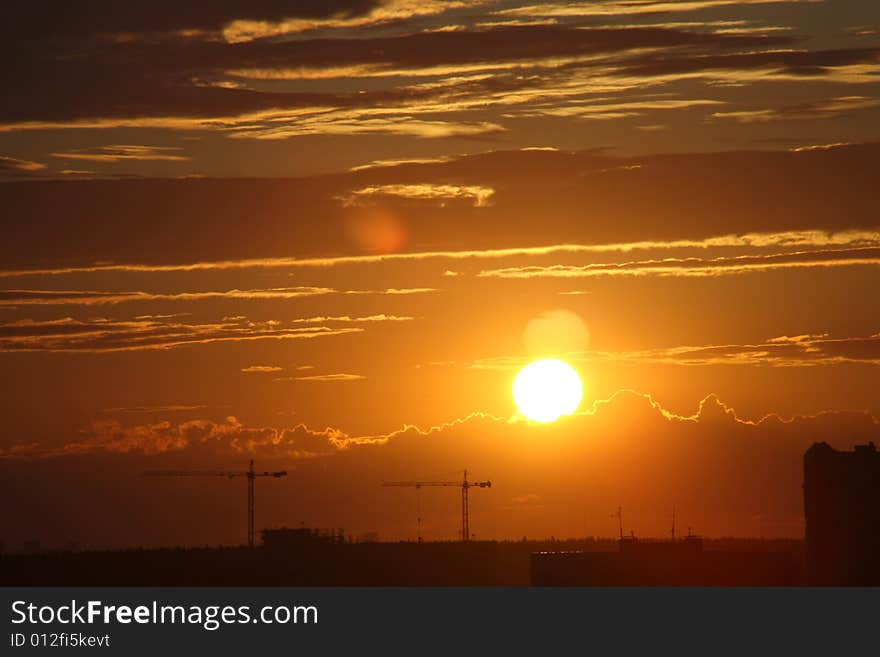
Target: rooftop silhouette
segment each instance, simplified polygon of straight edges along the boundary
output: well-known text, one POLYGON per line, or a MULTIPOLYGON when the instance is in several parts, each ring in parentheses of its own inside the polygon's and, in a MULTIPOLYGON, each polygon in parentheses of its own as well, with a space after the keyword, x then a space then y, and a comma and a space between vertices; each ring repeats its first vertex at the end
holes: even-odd
POLYGON ((806 526, 805 539, 807 575, 809 583, 817 585, 880 585, 880 562, 877 557, 880 552, 880 456, 873 442, 855 446, 854 451, 839 451, 823 442, 813 444, 804 454, 804 503, 806 526))

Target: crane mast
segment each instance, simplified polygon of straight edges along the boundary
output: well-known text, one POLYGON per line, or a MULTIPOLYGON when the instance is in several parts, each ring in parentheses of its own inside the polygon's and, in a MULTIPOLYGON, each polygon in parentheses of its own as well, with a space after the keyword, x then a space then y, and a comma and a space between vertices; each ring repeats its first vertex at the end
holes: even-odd
POLYGON ((383 482, 382 486, 391 487, 415 487, 417 490, 423 487, 461 487, 461 539, 464 543, 470 541, 471 535, 469 525, 469 489, 474 488, 491 488, 491 480, 474 482, 468 480, 468 473, 466 469, 463 472, 463 477, 461 481, 401 481, 383 482))
POLYGON ((144 472, 144 476, 175 477, 207 476, 232 478, 245 477, 247 481, 247 527, 248 547, 253 549, 255 541, 254 521, 255 509, 254 480, 258 477, 267 477, 278 478, 287 476, 287 471, 268 471, 258 472, 254 470, 254 462, 251 458, 247 471, 181 470, 154 470, 144 472))

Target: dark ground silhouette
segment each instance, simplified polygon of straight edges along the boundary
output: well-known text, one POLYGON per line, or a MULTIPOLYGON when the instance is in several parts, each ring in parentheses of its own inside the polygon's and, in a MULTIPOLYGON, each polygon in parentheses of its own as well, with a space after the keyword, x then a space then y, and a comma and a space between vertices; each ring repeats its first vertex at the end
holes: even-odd
MULTIPOLYGON (((594 555, 615 555, 617 548, 616 539, 590 539, 559 540, 442 542, 365 542, 357 543, 317 541, 298 545, 259 547, 252 550, 245 547, 63 552, 36 554, 6 554, 0 557, 0 579, 5 585, 62 586, 84 585, 179 586, 244 586, 412 586, 527 585, 531 584, 530 555, 537 552, 577 551, 594 555)), ((721 555, 734 551, 741 553, 774 553, 794 564, 793 584, 801 580, 802 542, 797 540, 731 539, 706 540, 706 553, 721 555)))

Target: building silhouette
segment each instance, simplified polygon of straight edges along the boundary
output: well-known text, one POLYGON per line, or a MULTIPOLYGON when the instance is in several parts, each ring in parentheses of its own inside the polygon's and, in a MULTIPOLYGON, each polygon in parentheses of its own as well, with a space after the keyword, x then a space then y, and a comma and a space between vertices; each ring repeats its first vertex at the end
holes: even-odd
POLYGON ((880 456, 873 442, 855 446, 854 451, 837 451, 824 442, 813 444, 804 455, 805 552, 808 583, 815 585, 880 585, 880 456))
POLYGON ((282 528, 268 528, 262 530, 263 545, 267 550, 278 551, 312 547, 325 547, 329 545, 340 545, 346 543, 343 529, 318 529, 306 527, 294 528, 280 527, 282 528))
POLYGON ((689 534, 686 538, 675 540, 640 540, 634 537, 624 537, 618 540, 618 552, 598 551, 558 551, 533 553, 530 560, 532 585, 537 586, 789 586, 796 583, 796 567, 792 553, 788 551, 704 549, 703 538, 689 534))

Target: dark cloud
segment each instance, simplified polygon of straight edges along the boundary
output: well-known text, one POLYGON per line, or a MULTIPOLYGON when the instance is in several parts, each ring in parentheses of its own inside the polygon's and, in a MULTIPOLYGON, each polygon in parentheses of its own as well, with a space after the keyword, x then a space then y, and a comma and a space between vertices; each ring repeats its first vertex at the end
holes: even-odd
POLYGON ((69 150, 51 153, 51 157, 70 160, 83 160, 95 162, 115 162, 135 160, 185 161, 191 158, 181 152, 182 148, 163 146, 129 145, 109 145, 100 147, 69 150))
POLYGON ((672 55, 664 54, 648 58, 636 58, 622 63, 618 71, 619 75, 660 76, 682 74, 712 70, 745 70, 774 69, 782 73, 807 77, 825 75, 831 68, 863 64, 875 64, 880 56, 880 47, 865 47, 809 51, 784 49, 752 52, 672 55))
MULTIPOLYGON (((483 62, 519 62, 528 67, 541 59, 565 57, 587 57, 639 49, 690 48, 696 52, 746 48, 751 49, 791 43, 792 37, 775 35, 717 34, 665 28, 580 29, 552 26, 525 26, 482 31, 444 32, 421 32, 399 36, 367 39, 319 39, 240 43, 173 41, 169 43, 95 43, 85 47, 58 43, 6 44, 0 76, 0 84, 17 91, 0 109, 0 121, 7 124, 116 118, 179 117, 221 118, 273 109, 322 106, 335 107, 373 107, 399 104, 444 94, 443 88, 395 88, 353 93, 283 92, 214 85, 229 78, 226 71, 245 69, 321 68, 372 65, 390 69, 438 66, 457 67, 483 62)), ((541 85, 538 79, 511 81, 487 81, 487 85, 520 84, 541 85)))
MULTIPOLYGON (((830 412, 784 419, 773 415, 760 419, 743 419, 714 395, 706 397, 691 416, 672 413, 644 394, 622 391, 582 413, 543 427, 480 414, 432 427, 409 427, 383 435, 353 436, 334 428, 252 426, 236 418, 132 424, 111 419, 93 422, 68 444, 27 444, 5 447, 0 468, 45 473, 41 478, 1 477, 4 486, 23 486, 17 497, 37 506, 41 497, 21 493, 58 476, 81 492, 98 479, 106 491, 106 473, 126 473, 127 484, 118 489, 135 507, 155 508, 159 491, 171 486, 179 501, 161 520, 178 528, 178 540, 202 544, 224 534, 226 521, 214 521, 213 530, 187 528, 183 483, 150 481, 132 475, 147 469, 190 467, 230 469, 255 457, 262 467, 291 470, 289 480, 261 498, 261 523, 294 524, 293 519, 308 518, 313 524, 343 526, 352 531, 378 530, 386 538, 410 535, 416 508, 400 492, 380 488, 380 481, 453 475, 465 462, 474 476, 492 478, 492 490, 472 501, 472 522, 479 536, 613 535, 616 526, 610 515, 619 503, 626 509, 627 525, 643 535, 664 535, 672 506, 686 523, 709 535, 798 536, 802 531, 802 453, 814 441, 826 440, 840 449, 878 437, 879 421, 865 412, 830 412), (511 501, 526 496, 539 496, 544 503, 540 513, 532 516, 511 501)), ((421 496, 422 512, 432 539, 454 534, 457 518, 453 495, 421 496)), ((134 519, 118 518, 90 539, 119 543, 133 528, 138 541, 150 543, 163 535, 147 513, 134 519)), ((33 517, 60 533, 68 525, 54 517, 75 512, 55 501, 33 517)), ((87 529, 91 518, 104 518, 104 504, 84 506, 78 521, 87 529)), ((240 488, 222 493, 223 505, 231 505, 240 488)))
POLYGON ((250 0, 246 3, 235 0, 214 0, 208 3, 187 4, 169 0, 136 0, 122 3, 111 0, 87 0, 75 3, 22 0, 11 0, 3 5, 0 33, 5 41, 38 39, 53 40, 75 37, 130 35, 198 30, 217 32, 234 20, 267 21, 275 22, 292 18, 324 18, 362 15, 382 4, 382 0, 250 0))
MULTIPOLYGON (((619 157, 595 152, 513 151, 475 155, 442 162, 367 169, 346 174, 270 180, 246 179, 33 181, 0 185, 0 204, 8 216, 28 219, 9 222, 0 249, 0 269, 89 266, 96 262, 135 263, 150 265, 243 259, 298 258, 333 255, 358 255, 348 224, 350 210, 335 200, 355 190, 386 185, 448 185, 492 189, 491 203, 478 207, 463 202, 443 208, 443 199, 416 206, 387 196, 385 202, 408 237, 400 249, 408 252, 532 247, 556 244, 593 244, 714 237, 719 235, 813 229, 831 231, 877 227, 875 170, 880 166, 880 145, 868 144, 794 152, 741 152, 619 157), (847 212, 831 211, 845 198, 847 212), (290 222, 290 208, 297 208, 297 221, 290 222), (115 221, 122 211, 126 222, 115 221)), ((873 244, 842 244, 848 247, 877 246, 873 244)))
POLYGON ((714 117, 724 119, 732 119, 742 123, 757 123, 781 120, 807 120, 836 118, 847 113, 880 107, 880 98, 873 98, 861 96, 845 96, 765 109, 724 112, 715 112, 714 117))

